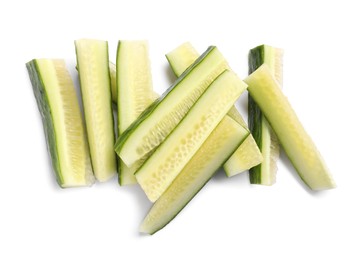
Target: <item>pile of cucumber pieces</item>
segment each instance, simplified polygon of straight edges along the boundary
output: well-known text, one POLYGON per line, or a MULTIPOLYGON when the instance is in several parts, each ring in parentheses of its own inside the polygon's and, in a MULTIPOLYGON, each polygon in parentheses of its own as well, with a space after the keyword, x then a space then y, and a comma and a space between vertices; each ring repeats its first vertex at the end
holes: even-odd
POLYGON ((75 46, 84 117, 81 112, 74 85, 64 60, 46 59, 34 59, 26 64, 42 120, 53 168, 60 187, 90 186, 97 180, 101 182, 107 181, 118 173, 120 185, 139 184, 153 205, 140 226, 140 232, 153 234, 170 222, 210 179, 217 170, 223 167, 228 178, 249 169, 251 184, 273 185, 275 180, 280 143, 303 181, 313 190, 334 189, 335 183, 314 143, 304 129, 282 90, 282 49, 261 45, 249 51, 249 76, 242 81, 231 69, 227 61, 215 46, 211 46, 201 55, 187 42, 165 55, 177 79, 160 97, 153 89, 147 41, 118 41, 116 64, 109 62, 108 42, 99 40, 83 39, 75 41, 75 46), (244 120, 234 105, 244 90, 248 90, 248 125, 244 120), (113 107, 117 107, 117 126, 114 119, 113 107))

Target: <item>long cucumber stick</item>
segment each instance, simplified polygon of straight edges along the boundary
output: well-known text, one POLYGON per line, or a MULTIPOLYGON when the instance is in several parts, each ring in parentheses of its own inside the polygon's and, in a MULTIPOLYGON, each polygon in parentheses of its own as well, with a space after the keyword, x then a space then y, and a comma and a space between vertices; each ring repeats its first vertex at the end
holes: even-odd
POLYGON ((117 172, 116 157, 114 150, 114 145, 115 139, 112 106, 108 52, 108 45, 106 41, 82 39, 75 42, 78 69, 83 102, 84 111, 90 151, 93 168, 95 176, 101 182, 106 181, 113 177, 117 172))
POLYGON ((335 183, 324 161, 311 138, 306 132, 288 100, 283 93, 277 81, 267 65, 263 64, 255 71, 244 80, 248 85, 248 91, 261 110, 276 134, 281 144, 293 165, 304 182, 313 190, 321 190, 335 188, 335 183))
POLYGON ((158 200, 154 204, 140 226, 140 232, 144 233, 153 234, 168 224, 187 204, 202 188, 219 168, 229 157, 250 133, 239 124, 229 117, 224 117, 217 127, 213 130, 210 136, 206 140, 168 188, 158 200))
MULTIPOLYGON (((277 164, 277 160, 279 157, 279 143, 275 134, 266 119, 263 115, 258 106, 250 95, 248 97, 248 114, 249 128, 259 147, 264 159, 262 163, 254 167, 249 170, 250 184, 272 185, 276 182, 277 164)), ((265 64, 269 66, 270 70, 277 80, 281 88, 282 84, 282 80, 283 68, 282 64, 283 56, 283 50, 281 49, 266 45, 262 45, 250 50, 249 55, 249 74, 256 70, 260 65, 265 64)))
POLYGON ((92 169, 87 139, 85 133, 83 119, 80 111, 78 98, 76 94, 74 84, 66 67, 64 60, 44 59, 34 59, 26 64, 39 110, 41 115, 48 148, 51 158, 52 166, 56 175, 58 184, 63 188, 67 187, 88 186, 93 184, 95 180, 92 169))
MULTIPOLYGON (((119 41, 117 49, 116 68, 116 82, 117 90, 116 97, 118 97, 117 108, 118 113, 117 122, 118 135, 121 135, 140 114, 154 101, 155 93, 153 92, 151 71, 148 50, 148 43, 145 41, 119 41)), ((140 161, 135 162, 132 166, 128 167, 119 158, 119 184, 124 185, 133 184, 137 182, 134 173, 142 164, 140 161)))
MULTIPOLYGON (((250 169, 250 168, 259 164, 262 162, 263 158, 257 145, 252 135, 249 135, 226 162, 223 166, 227 176, 230 177, 250 169)), ((167 54, 166 53, 166 57, 174 74, 178 77, 199 57, 198 53, 192 45, 188 42, 182 44, 167 54)), ((240 114, 234 105, 229 111, 227 116, 229 116, 241 125, 247 128, 247 125, 240 114)))
POLYGON ((216 77, 229 67, 223 56, 215 46, 210 46, 207 50, 167 91, 150 106, 137 118, 123 134, 119 136, 115 146, 115 151, 128 167, 135 162, 159 146, 172 131, 186 114, 197 100, 216 77))
POLYGON ((173 131, 149 158, 145 162, 135 175, 139 184, 145 192, 147 196, 152 202, 156 201, 172 182, 192 157, 214 129, 226 114, 230 108, 246 88, 246 84, 238 78, 236 74, 226 69, 222 74, 215 79, 197 101, 182 120, 173 131))

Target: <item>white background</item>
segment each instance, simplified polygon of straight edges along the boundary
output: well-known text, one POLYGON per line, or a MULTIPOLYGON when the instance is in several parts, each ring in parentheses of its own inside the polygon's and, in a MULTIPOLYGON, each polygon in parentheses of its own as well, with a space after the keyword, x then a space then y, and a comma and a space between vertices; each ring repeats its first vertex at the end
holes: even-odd
MULTIPOLYGON (((0 259, 147 259, 354 259, 355 222, 354 203, 355 195, 354 110, 354 31, 355 17, 352 1, 196 1, 74 1, 14 1, 1 1, 0 8, 1 39, 0 44, 0 233, 0 259), (285 52, 284 61, 284 90, 308 132, 312 136, 333 174, 338 186, 335 190, 316 193, 308 191, 282 153, 277 182, 273 187, 253 186, 249 184, 248 175, 244 173, 229 179, 219 172, 178 216, 165 228, 153 236, 140 235, 137 228, 151 205, 139 187, 118 187, 117 179, 88 188, 62 190, 56 184, 47 153, 42 125, 25 66, 26 62, 34 58, 65 58, 76 82, 74 40, 82 37, 109 40, 111 60, 114 60, 118 39, 147 39, 150 44, 154 88, 161 93, 173 82, 164 54, 185 41, 190 41, 201 53, 210 45, 217 45, 235 71, 243 78, 247 75, 247 54, 249 49, 263 43, 283 48, 285 52)), ((246 95, 236 104, 245 115, 246 95)))

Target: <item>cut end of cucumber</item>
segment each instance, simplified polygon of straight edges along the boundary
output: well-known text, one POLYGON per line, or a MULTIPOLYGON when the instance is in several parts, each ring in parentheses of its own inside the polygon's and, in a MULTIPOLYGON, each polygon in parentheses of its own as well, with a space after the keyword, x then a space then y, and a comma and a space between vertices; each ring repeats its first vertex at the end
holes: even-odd
POLYGON ((227 161, 223 167, 228 177, 231 177, 247 170, 258 165, 263 161, 263 157, 254 139, 251 134, 243 141, 243 142, 227 161))
POLYGON ((195 49, 189 42, 185 42, 170 52, 166 54, 166 57, 175 75, 178 77, 192 64, 195 62, 195 61, 199 56, 198 52, 195 49))

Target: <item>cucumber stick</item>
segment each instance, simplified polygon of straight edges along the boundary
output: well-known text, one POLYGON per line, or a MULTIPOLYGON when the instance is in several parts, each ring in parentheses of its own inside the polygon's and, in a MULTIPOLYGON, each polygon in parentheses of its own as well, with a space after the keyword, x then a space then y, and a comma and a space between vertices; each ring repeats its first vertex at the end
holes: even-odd
POLYGON ((246 84, 242 81, 231 71, 225 70, 222 74, 215 79, 201 96, 182 120, 173 131, 156 150, 145 162, 135 175, 139 184, 145 192, 147 196, 152 202, 156 201, 172 182, 207 138, 213 130, 226 114, 236 100, 246 88, 246 84))
POLYGON ((224 117, 217 127, 213 131, 209 137, 203 144, 164 193, 154 204, 145 218, 140 227, 140 232, 152 234, 158 231, 170 222, 185 206, 198 192, 208 181, 219 168, 228 158, 231 154, 246 137, 250 135, 248 131, 229 117, 224 117))
MULTIPOLYGON (((250 95, 248 97, 248 104, 249 126, 250 130, 256 141, 260 149, 264 159, 262 163, 254 167, 249 170, 250 183, 255 184, 270 185, 274 184, 276 180, 277 164, 277 160, 279 156, 279 144, 277 138, 259 108, 250 95)), ((267 64, 281 87, 282 84, 282 64, 283 50, 281 49, 265 45, 261 45, 251 50, 249 54, 249 74, 256 70, 261 64, 267 64)))
POLYGON ((130 126, 130 127, 119 136, 114 149, 127 166, 131 166, 132 164, 157 147, 170 133, 187 113, 191 107, 216 77, 228 68, 228 64, 216 47, 213 46, 208 48, 192 66, 159 98, 140 115, 130 126))
MULTIPOLYGON (((226 162, 223 166, 227 176, 230 177, 247 170, 261 163, 263 158, 257 145, 252 135, 249 135, 244 141, 226 162)), ((198 57, 198 53, 190 43, 186 42, 176 48, 172 51, 165 55, 174 73, 177 77, 181 75, 198 57)), ((247 128, 247 125, 240 114, 234 105, 227 114, 237 122, 246 128, 247 128)))
POLYGON ((248 89, 251 96, 257 104, 273 129, 290 160, 304 182, 313 190, 320 190, 334 188, 335 184, 331 175, 320 154, 312 140, 303 127, 287 99, 282 92, 278 83, 267 65, 263 64, 254 72, 247 77, 245 81, 248 85, 248 89))
POLYGON ((117 172, 116 157, 114 150, 114 144, 115 138, 112 108, 108 53, 108 45, 106 41, 82 39, 75 42, 78 69, 86 124, 90 151, 93 168, 95 176, 99 181, 106 181, 112 177, 117 172))
MULTIPOLYGON (((117 49, 116 68, 116 81, 117 91, 116 95, 118 98, 117 106, 118 116, 117 123, 118 121, 118 134, 121 135, 140 114, 153 102, 155 95, 153 91, 150 64, 148 53, 148 45, 146 41, 119 41, 117 49)), ((120 164, 119 181, 121 185, 133 184, 137 182, 133 173, 139 168, 142 163, 139 161, 135 162, 131 167, 127 167, 122 160, 118 160, 120 164)))
POLYGON ((66 187, 85 186, 93 184, 95 180, 93 174, 88 146, 78 100, 75 90, 74 85, 69 73, 66 68, 64 60, 36 59, 26 64, 39 110, 42 118, 48 148, 51 158, 52 166, 56 174, 57 181, 62 188, 66 187))

